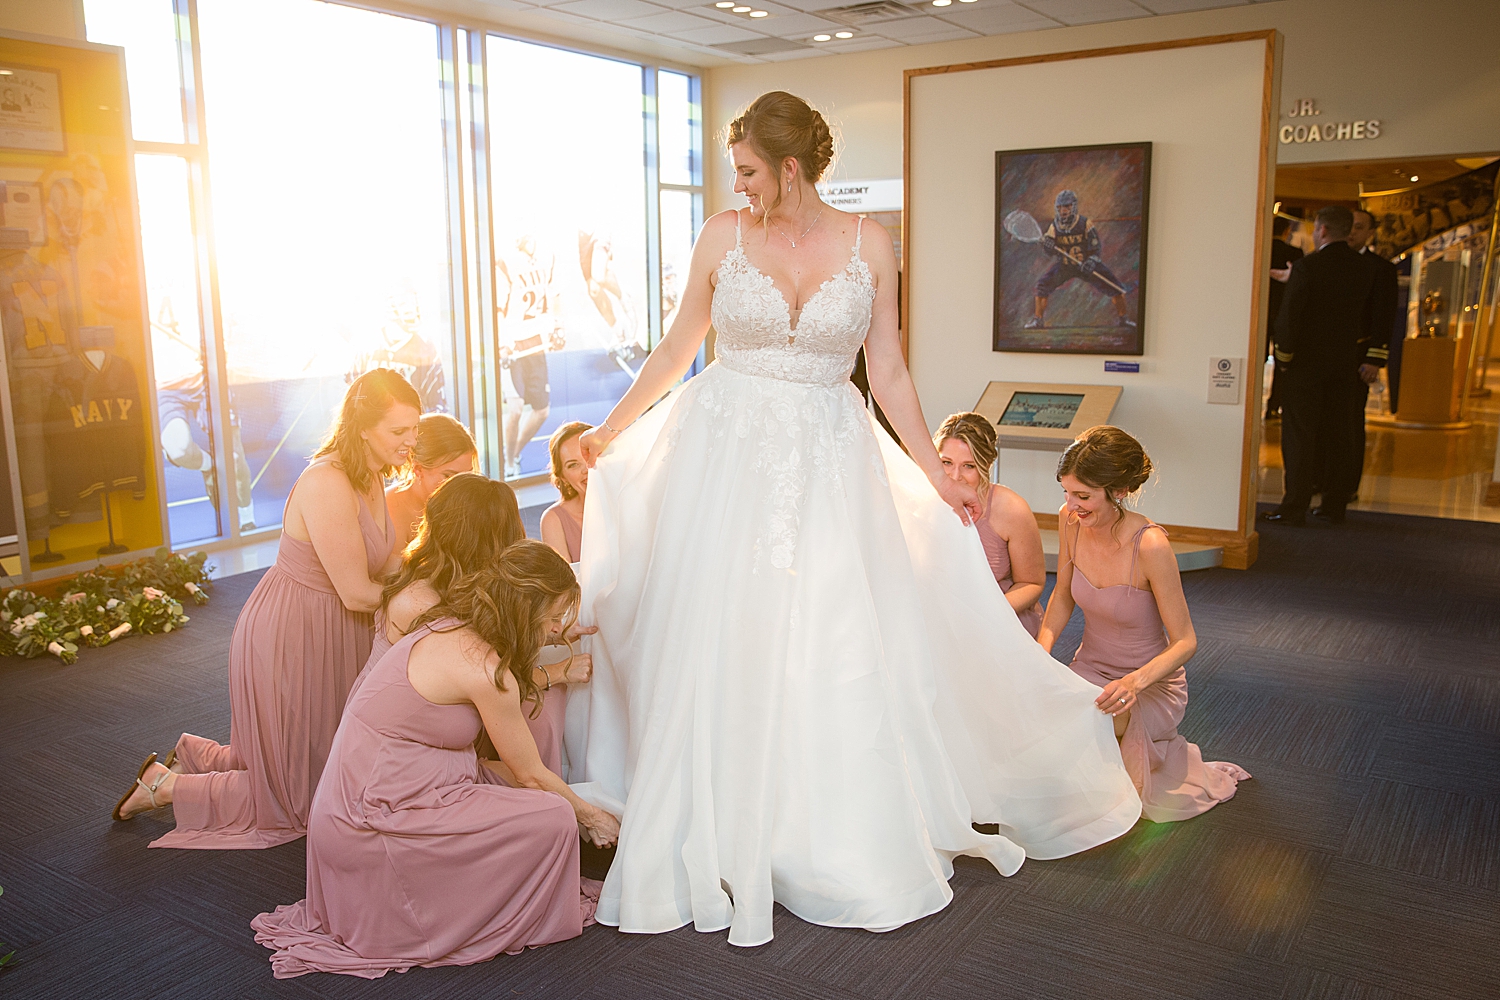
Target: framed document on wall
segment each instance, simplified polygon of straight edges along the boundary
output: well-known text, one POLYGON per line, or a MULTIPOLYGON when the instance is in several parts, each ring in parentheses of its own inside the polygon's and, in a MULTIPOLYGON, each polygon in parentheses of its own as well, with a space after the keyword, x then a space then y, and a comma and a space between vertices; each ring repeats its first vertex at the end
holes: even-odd
POLYGON ((61 153, 66 149, 60 94, 59 73, 54 70, 4 62, 0 67, 0 147, 19 150, 61 153))
POLYGON ((1142 355, 1151 156, 1151 142, 1006 151, 996 152, 996 201, 993 351, 1131 355, 1142 355))

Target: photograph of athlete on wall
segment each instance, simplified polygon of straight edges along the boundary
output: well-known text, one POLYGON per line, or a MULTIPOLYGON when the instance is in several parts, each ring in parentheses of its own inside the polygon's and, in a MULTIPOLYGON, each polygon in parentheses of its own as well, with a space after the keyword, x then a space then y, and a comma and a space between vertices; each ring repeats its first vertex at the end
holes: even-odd
POLYGON ((1151 150, 1150 142, 996 152, 996 237, 993 351, 1139 355, 1143 353, 1144 295, 1151 150))

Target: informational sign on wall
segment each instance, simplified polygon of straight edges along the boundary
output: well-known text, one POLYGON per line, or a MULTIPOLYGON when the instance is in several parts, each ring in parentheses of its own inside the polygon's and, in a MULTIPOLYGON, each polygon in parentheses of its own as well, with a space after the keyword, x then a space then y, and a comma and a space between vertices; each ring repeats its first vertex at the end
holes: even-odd
POLYGON ((826 181, 817 185, 818 194, 828 205, 846 212, 859 213, 898 211, 903 209, 903 182, 901 178, 887 179, 826 181))
POLYGON ((1278 135, 1280 144, 1305 143, 1376 139, 1382 134, 1383 124, 1380 119, 1362 119, 1342 122, 1308 123, 1299 120, 1320 116, 1323 112, 1317 108, 1313 99, 1303 98, 1294 101, 1291 110, 1285 113, 1283 117, 1299 119, 1298 123, 1281 126, 1278 135))
POLYGON ((1243 358, 1210 358, 1207 402, 1212 403, 1236 405, 1242 401, 1243 371, 1243 358))

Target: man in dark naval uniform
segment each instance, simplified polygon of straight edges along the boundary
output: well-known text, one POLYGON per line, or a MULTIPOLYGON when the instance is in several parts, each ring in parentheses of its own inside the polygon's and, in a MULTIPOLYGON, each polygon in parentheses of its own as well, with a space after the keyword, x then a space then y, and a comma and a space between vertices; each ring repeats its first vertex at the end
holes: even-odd
POLYGON ((1347 243, 1354 219, 1348 208, 1331 206, 1319 211, 1312 235, 1318 250, 1293 265, 1276 325, 1275 357, 1282 365, 1282 447, 1286 489, 1280 506, 1260 519, 1274 523, 1303 525, 1314 489, 1321 486, 1323 502, 1317 513, 1331 523, 1343 523, 1348 500, 1357 493, 1363 457, 1353 458, 1355 425, 1363 429, 1363 412, 1369 384, 1374 381, 1388 338, 1388 316, 1377 307, 1377 271, 1347 243))
POLYGON ((1045 315, 1048 299, 1056 290, 1074 279, 1084 280, 1110 297, 1117 314, 1117 326, 1134 327, 1137 323, 1128 316, 1124 285, 1102 261, 1100 237, 1088 219, 1077 212, 1078 198, 1072 190, 1063 190, 1055 197, 1055 216, 1042 238, 1042 245, 1053 253, 1054 258, 1051 266, 1036 283, 1034 316, 1024 325, 1027 330, 1045 328, 1045 315))

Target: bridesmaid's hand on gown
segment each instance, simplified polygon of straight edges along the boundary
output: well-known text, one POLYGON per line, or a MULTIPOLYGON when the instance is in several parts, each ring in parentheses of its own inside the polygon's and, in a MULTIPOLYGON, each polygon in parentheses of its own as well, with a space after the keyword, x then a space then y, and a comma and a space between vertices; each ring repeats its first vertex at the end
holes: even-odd
POLYGON ((952 508, 966 526, 971 524, 983 514, 983 508, 977 492, 965 484, 942 474, 937 480, 933 481, 933 485, 943 500, 952 508))
POLYGON ((587 683, 591 680, 593 669, 591 655, 586 653, 575 653, 567 663, 565 673, 558 683, 573 685, 587 683))
POLYGON ((605 848, 614 846, 618 839, 620 826, 618 819, 607 811, 591 806, 586 814, 580 815, 578 825, 582 836, 596 847, 605 848))
POLYGON ((614 435, 600 427, 596 427, 586 432, 579 437, 580 454, 587 467, 591 469, 613 439, 614 435))

